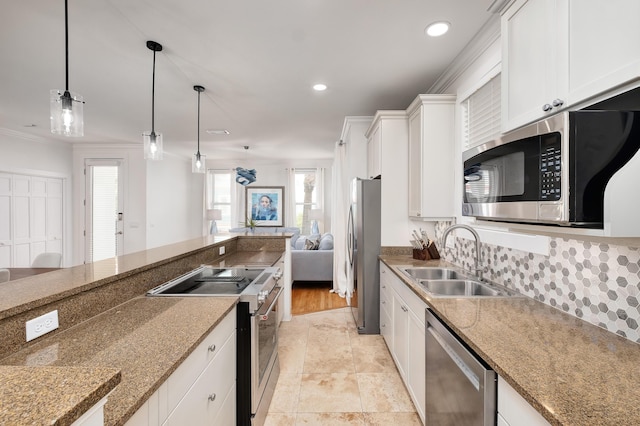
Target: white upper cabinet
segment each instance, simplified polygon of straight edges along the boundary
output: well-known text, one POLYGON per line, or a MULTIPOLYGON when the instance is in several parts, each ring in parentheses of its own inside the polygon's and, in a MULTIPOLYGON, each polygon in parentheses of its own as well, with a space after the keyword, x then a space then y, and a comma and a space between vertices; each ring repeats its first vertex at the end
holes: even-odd
POLYGON ((569 62, 566 87, 568 86, 567 103, 571 105, 615 87, 640 78, 640 26, 637 21, 640 16, 640 0, 610 0, 604 2, 600 0, 562 0, 561 4, 568 9, 568 23, 564 28, 568 36, 568 54, 569 62))
POLYGON ((640 2, 636 0, 613 0, 605 3, 600 0, 517 0, 502 14, 502 125, 505 132, 577 104, 619 86, 640 78, 640 28, 637 24, 637 18, 640 14, 640 2))
POLYGON ((558 83, 562 65, 558 59, 562 41, 559 35, 559 22, 563 20, 555 14, 556 0, 517 0, 503 14, 501 23, 502 43, 502 124, 505 132, 557 111, 560 106, 553 107, 554 99, 556 104, 566 102, 566 97, 558 83))
POLYGON ((454 135, 455 109, 456 95, 419 95, 412 103, 407 110, 409 121, 408 129, 409 133, 409 194, 409 217, 426 220, 446 220, 454 216, 454 155, 455 139, 454 135))

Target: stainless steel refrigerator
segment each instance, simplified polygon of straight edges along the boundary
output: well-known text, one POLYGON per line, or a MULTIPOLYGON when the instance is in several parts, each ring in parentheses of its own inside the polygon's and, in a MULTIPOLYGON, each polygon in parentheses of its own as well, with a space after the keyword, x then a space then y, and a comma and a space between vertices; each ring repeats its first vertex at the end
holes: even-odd
POLYGON ((351 203, 349 213, 347 236, 347 244, 349 276, 353 286, 350 303, 353 316, 360 334, 380 334, 379 293, 379 257, 381 241, 381 182, 379 178, 371 180, 356 178, 352 181, 351 192, 351 203))

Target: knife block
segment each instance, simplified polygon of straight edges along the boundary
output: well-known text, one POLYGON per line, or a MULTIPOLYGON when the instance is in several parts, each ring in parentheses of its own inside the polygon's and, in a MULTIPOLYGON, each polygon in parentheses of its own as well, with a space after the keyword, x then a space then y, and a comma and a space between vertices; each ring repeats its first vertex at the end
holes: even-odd
POLYGON ((413 249, 413 258, 419 260, 431 260, 431 259, 435 260, 440 259, 439 253, 433 241, 430 241, 427 247, 422 249, 413 249))
POLYGON ((413 252, 413 259, 422 260, 427 260, 431 259, 427 248, 421 249, 415 249, 414 247, 413 252))

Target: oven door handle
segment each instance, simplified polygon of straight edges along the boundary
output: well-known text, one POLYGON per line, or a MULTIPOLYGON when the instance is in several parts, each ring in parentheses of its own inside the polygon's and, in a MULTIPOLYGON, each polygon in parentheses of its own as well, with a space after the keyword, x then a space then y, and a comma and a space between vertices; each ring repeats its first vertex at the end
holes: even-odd
POLYGON ((278 300, 279 297, 283 291, 283 287, 276 286, 270 295, 265 302, 261 307, 256 313, 256 315, 260 321, 264 321, 268 320, 269 316, 278 300))

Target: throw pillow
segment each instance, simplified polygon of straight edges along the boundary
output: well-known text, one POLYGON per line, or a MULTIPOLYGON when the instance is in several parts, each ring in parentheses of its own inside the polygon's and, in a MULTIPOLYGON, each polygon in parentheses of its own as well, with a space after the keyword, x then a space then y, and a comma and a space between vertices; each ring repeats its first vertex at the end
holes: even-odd
POLYGON ((319 246, 319 242, 317 238, 307 238, 305 242, 305 246, 304 249, 307 250, 317 250, 319 246))
POLYGON ((332 234, 324 234, 320 240, 318 250, 333 250, 334 242, 332 234))

